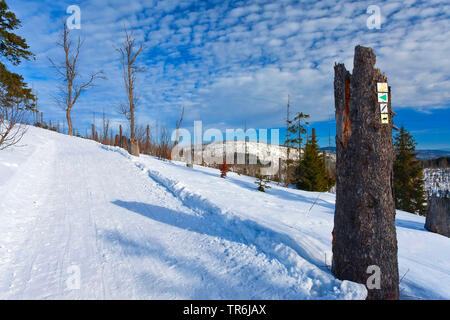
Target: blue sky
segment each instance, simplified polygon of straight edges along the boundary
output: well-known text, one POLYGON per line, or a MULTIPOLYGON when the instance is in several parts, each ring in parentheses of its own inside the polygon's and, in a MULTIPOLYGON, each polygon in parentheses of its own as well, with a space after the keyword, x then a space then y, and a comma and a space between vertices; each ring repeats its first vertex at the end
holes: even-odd
MULTIPOLYGON (((126 123, 118 112, 118 106, 125 98, 121 75, 119 55, 114 48, 119 46, 124 36, 122 31, 124 26, 133 31, 137 40, 146 42, 146 50, 139 63, 146 66, 146 71, 138 79, 138 92, 140 99, 138 123, 174 127, 182 106, 186 108, 185 127, 191 128, 194 120, 202 120, 205 128, 237 128, 246 123, 249 128, 275 128, 283 125, 288 93, 291 97, 292 112, 302 111, 311 115, 312 126, 317 127, 321 145, 328 145, 329 119, 334 117, 333 85, 333 67, 335 62, 344 62, 350 71, 355 45, 371 46, 377 55, 377 65, 387 76, 393 91, 392 95, 393 107, 397 113, 396 124, 403 125, 413 133, 422 148, 450 148, 450 18, 450 6, 448 1, 429 0, 425 1, 294 1, 288 0, 266 1, 202 1, 180 0, 149 1, 139 0, 92 0, 86 1, 8 0, 8 5, 23 22, 19 33, 26 38, 36 56, 36 61, 25 63, 16 68, 38 92, 41 109, 48 119, 64 121, 64 112, 53 100, 59 81, 47 58, 62 59, 61 49, 55 46, 69 5, 78 5, 81 9, 81 30, 73 30, 73 36, 81 35, 85 40, 80 63, 82 73, 87 75, 90 71, 103 70, 108 77, 82 96, 73 110, 73 121, 82 134, 93 120, 93 111, 99 126, 103 109, 115 127, 126 123), (366 22, 368 17, 367 8, 375 4, 381 8, 382 21, 381 29, 367 29, 366 22)), ((335 123, 331 121, 332 135, 335 123)))

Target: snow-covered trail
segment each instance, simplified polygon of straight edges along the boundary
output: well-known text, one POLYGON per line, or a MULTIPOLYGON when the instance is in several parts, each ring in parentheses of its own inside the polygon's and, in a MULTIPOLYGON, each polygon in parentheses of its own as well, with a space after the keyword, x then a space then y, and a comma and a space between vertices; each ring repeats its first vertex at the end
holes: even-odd
POLYGON ((96 143, 30 127, 24 141, 25 147, 0 155, 0 165, 7 163, 7 169, 0 167, 0 172, 5 178, 0 184, 0 194, 9 196, 0 198, 0 299, 245 299, 308 299, 365 298, 365 289, 360 285, 335 279, 318 260, 323 252, 313 252, 313 247, 321 248, 320 241, 311 237, 296 240, 255 220, 224 215, 208 202, 197 201, 170 187, 164 177, 147 170, 144 164, 132 161, 119 152, 112 152, 96 143), (80 271, 80 288, 73 290, 66 282, 73 277, 73 267, 80 271))

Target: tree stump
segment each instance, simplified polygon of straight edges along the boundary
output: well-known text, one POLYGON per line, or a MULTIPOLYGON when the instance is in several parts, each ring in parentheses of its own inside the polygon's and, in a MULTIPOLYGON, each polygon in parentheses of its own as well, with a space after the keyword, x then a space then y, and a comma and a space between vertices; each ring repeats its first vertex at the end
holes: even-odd
POLYGON ((134 140, 128 139, 128 151, 131 155, 139 157, 140 153, 139 149, 139 145, 138 141, 134 140))
POLYGON ((337 155, 336 170, 336 201, 333 236, 333 252, 332 271, 337 278, 365 284, 368 288, 368 299, 399 299, 399 285, 396 232, 395 223, 395 206, 393 192, 393 170, 394 154, 392 136, 392 116, 390 90, 386 85, 388 101, 382 115, 379 99, 377 83, 387 83, 387 77, 375 68, 376 57, 371 48, 357 46, 355 50, 353 75, 349 73, 343 64, 335 64, 335 74, 334 87, 336 115, 336 151, 337 155), (369 288, 366 281, 374 274, 371 266, 380 267, 380 289, 369 288))
POLYGON ((427 213, 425 227, 428 230, 445 236, 450 238, 450 198, 446 197, 442 197, 432 196, 428 201, 427 209, 427 213))

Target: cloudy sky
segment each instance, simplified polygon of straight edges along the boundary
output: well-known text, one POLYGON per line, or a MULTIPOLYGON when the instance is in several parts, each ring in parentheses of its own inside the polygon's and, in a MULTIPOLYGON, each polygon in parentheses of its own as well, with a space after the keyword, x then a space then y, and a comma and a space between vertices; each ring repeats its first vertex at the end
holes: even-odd
POLYGON ((23 22, 19 33, 26 38, 36 56, 36 61, 25 63, 16 69, 38 91, 41 108, 48 119, 64 121, 64 113, 53 100, 58 79, 47 58, 62 59, 62 51, 55 44, 64 22, 70 16, 66 12, 68 5, 78 5, 81 10, 81 30, 73 30, 71 35, 85 38, 80 65, 83 74, 103 69, 107 78, 85 93, 73 110, 74 125, 83 133, 93 120, 93 111, 99 125, 102 109, 116 126, 123 121, 117 110, 119 103, 126 98, 121 79, 120 56, 115 50, 124 39, 123 27, 133 30, 136 39, 146 43, 146 49, 139 62, 147 68, 137 80, 140 100, 138 117, 140 123, 173 127, 182 107, 186 108, 185 127, 193 126, 193 120, 203 120, 204 126, 222 129, 239 127, 270 128, 283 126, 288 93, 290 95, 293 112, 302 111, 310 114, 314 125, 318 128, 321 145, 328 145, 328 128, 335 125, 330 119, 334 117, 333 80, 333 67, 335 62, 344 62, 351 71, 354 48, 358 44, 372 47, 377 55, 377 66, 385 72, 392 87, 393 108, 398 113, 396 124, 405 126, 414 134, 422 148, 450 148, 450 4, 446 0, 406 1, 325 1, 257 0, 246 1, 138 0, 88 0, 84 1, 24 0, 7 0, 8 5, 23 22), (367 28, 368 8, 371 4, 381 7, 381 29, 367 28))

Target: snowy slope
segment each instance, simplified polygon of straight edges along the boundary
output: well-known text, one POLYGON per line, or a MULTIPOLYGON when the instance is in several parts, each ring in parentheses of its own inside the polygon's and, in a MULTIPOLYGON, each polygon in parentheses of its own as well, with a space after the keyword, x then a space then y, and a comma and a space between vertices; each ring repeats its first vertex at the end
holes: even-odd
POLYGON ((450 168, 425 168, 424 171, 425 189, 428 195, 435 194, 446 194, 450 193, 450 168))
MULTIPOLYGON (((362 299, 367 292, 362 285, 335 279, 328 269, 331 259, 331 232, 333 224, 334 195, 304 192, 275 186, 266 193, 255 191, 254 179, 232 174, 226 179, 219 178, 217 170, 199 167, 190 170, 182 164, 165 162, 149 157, 133 158, 122 150, 36 128, 30 128, 20 147, 0 152, 0 299, 291 299, 362 299), (66 282, 72 276, 70 266, 79 268, 81 277, 80 288, 71 291, 66 282)), ((424 218, 398 211, 399 255, 402 295, 423 298, 450 298, 450 242, 448 238, 428 232, 423 228, 424 218)))

